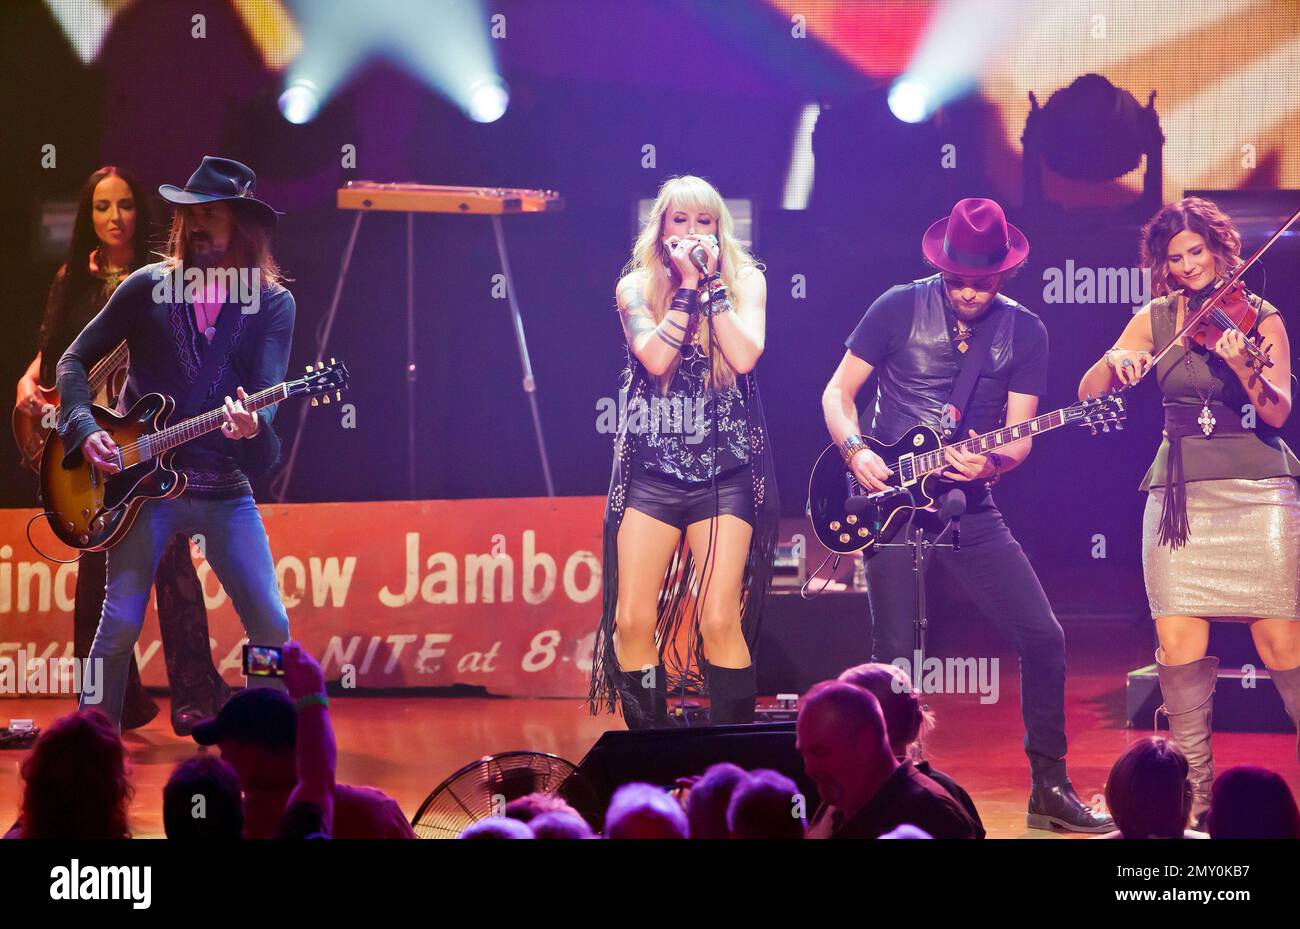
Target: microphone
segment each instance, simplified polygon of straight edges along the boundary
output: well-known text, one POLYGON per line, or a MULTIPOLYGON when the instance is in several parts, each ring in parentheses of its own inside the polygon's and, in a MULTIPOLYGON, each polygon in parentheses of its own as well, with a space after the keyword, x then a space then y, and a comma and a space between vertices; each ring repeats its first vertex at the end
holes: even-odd
POLYGON ((966 509, 967 501, 964 491, 955 488, 949 491, 942 497, 939 509, 939 518, 945 521, 945 524, 951 523, 953 531, 953 552, 960 551, 960 519, 966 509))
POLYGON ((708 254, 702 245, 696 245, 691 251, 689 257, 696 268, 703 274, 707 274, 708 258, 708 254))
MULTIPOLYGON (((708 258, 708 253, 702 245, 697 244, 691 251, 689 256, 691 261, 702 274, 707 274, 708 258)), ((718 242, 717 237, 709 234, 708 238, 712 244, 716 246, 718 242)))

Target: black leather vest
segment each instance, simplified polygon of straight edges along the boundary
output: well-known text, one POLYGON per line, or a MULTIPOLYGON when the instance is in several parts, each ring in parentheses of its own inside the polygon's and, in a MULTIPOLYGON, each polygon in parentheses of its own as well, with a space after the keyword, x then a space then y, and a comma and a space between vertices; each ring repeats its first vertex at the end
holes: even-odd
MULTIPOLYGON (((942 435, 942 412, 949 400, 959 368, 960 353, 955 350, 947 321, 941 275, 913 281, 914 309, 908 341, 878 367, 878 393, 869 433, 882 442, 893 443, 918 422, 932 427, 942 435)), ((995 305, 976 325, 996 326, 991 347, 957 432, 965 437, 972 428, 982 433, 1004 425, 1015 318, 1020 305, 1000 294, 995 297, 995 305)))

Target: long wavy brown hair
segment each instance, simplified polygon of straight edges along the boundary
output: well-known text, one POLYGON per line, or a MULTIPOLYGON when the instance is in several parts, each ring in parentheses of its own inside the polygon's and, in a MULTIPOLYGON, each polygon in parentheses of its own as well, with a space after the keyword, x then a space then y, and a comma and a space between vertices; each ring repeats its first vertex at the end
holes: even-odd
POLYGON ((1170 240, 1183 231, 1190 231, 1202 236, 1214 258, 1216 279, 1221 279, 1232 272, 1240 262, 1241 236, 1232 221, 1214 202, 1198 197, 1190 197, 1164 207, 1142 228, 1140 236, 1141 267, 1150 269, 1152 293, 1155 297, 1168 295, 1171 291, 1167 257, 1170 240))
POLYGON ((128 810, 134 792, 129 780, 125 748, 114 724, 99 710, 83 709, 59 719, 41 734, 28 758, 21 765, 21 775, 25 783, 20 814, 21 833, 25 839, 129 839, 128 810))

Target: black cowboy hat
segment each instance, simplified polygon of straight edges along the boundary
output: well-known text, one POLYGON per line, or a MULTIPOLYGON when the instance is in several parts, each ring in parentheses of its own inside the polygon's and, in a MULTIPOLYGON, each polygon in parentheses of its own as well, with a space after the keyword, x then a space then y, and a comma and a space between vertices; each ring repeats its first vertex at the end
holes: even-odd
POLYGON ((253 197, 257 176, 248 166, 231 159, 205 155, 199 167, 183 188, 168 184, 159 186, 159 193, 167 201, 180 206, 186 206, 212 202, 233 201, 243 204, 260 222, 273 227, 281 214, 266 203, 253 197))

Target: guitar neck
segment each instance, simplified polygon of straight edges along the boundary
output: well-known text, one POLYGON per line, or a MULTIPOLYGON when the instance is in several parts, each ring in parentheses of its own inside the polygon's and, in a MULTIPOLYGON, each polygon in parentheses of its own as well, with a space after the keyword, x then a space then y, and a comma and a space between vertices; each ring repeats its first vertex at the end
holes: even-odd
MULTIPOLYGON (((976 454, 986 454, 1025 438, 1029 438, 1060 427, 1067 423, 1066 410, 1060 409, 1021 423, 1016 424, 945 446, 976 454)), ((941 448, 915 456, 916 475, 920 477, 949 468, 949 464, 941 448)))
POLYGON ((114 372, 126 363, 128 356, 128 343, 124 340, 117 345, 110 354, 106 356, 93 366, 87 377, 90 394, 95 395, 114 372))
MULTIPOLYGON (((224 407, 185 420, 148 436, 146 448, 142 450, 141 459, 155 457, 220 428, 224 420, 224 407)), ((289 394, 288 383, 281 383, 252 395, 243 401, 244 408, 252 413, 286 399, 289 394)))

